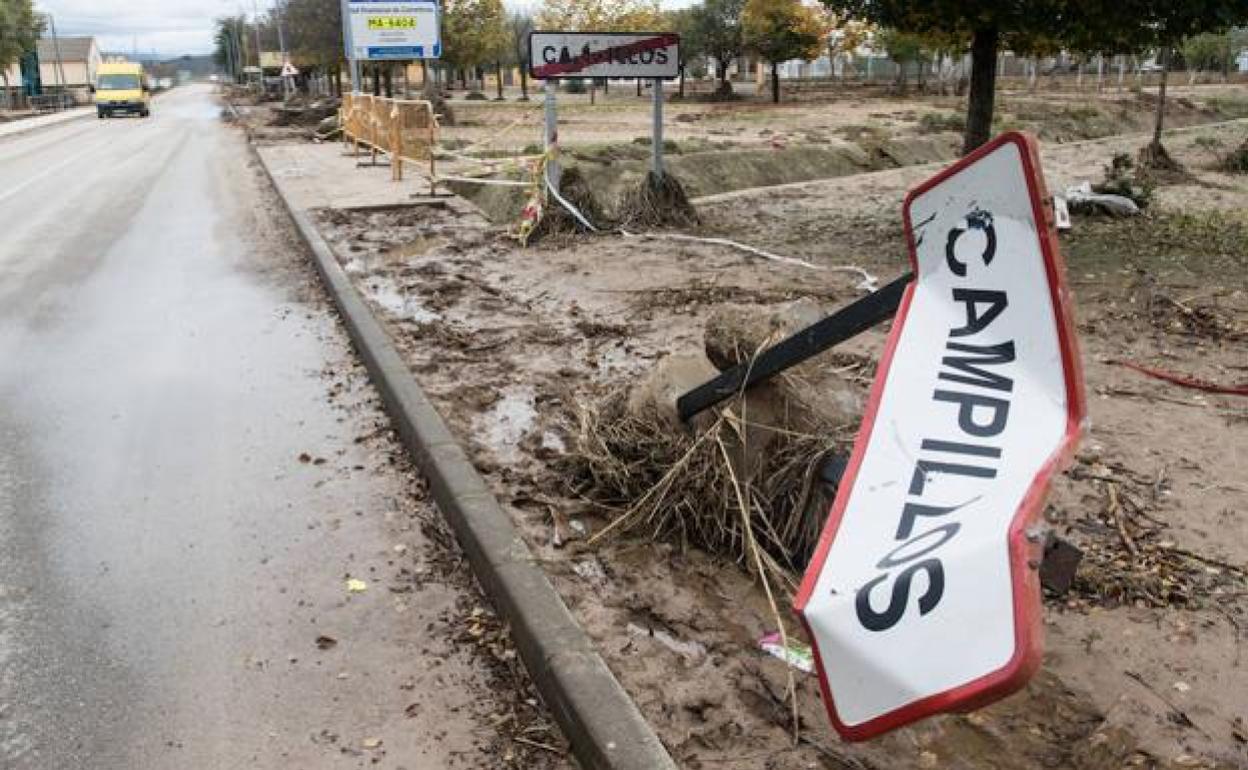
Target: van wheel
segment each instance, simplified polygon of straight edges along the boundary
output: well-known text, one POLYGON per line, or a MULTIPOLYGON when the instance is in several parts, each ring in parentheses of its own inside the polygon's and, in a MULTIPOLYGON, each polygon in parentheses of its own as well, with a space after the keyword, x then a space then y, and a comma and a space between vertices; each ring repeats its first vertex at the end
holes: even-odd
POLYGON ((140 114, 141 117, 145 118, 150 116, 150 111, 148 110, 143 110, 140 114))

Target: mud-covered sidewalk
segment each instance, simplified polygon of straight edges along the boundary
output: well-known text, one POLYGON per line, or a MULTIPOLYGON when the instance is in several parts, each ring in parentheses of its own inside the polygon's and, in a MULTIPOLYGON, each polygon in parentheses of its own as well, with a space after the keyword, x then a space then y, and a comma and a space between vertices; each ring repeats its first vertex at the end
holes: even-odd
MULTIPOLYGON (((795 731, 785 695, 787 668, 759 650, 758 639, 777 627, 765 597, 741 566, 677 544, 624 539, 589 546, 585 539, 618 515, 579 496, 558 469, 577 410, 634 381, 663 356, 701 347, 704 319, 718 307, 748 305, 764 310, 803 297, 830 311, 861 295, 860 277, 831 267, 858 264, 885 282, 906 269, 899 205, 906 189, 936 167, 919 166, 769 190, 738 192, 703 202, 701 234, 728 237, 815 264, 814 268, 762 259, 717 245, 605 236, 557 239, 526 249, 457 198, 397 208, 423 192, 420 182, 390 183, 388 168, 361 168, 336 145, 278 144, 259 148, 275 174, 284 175, 297 205, 311 211, 344 267, 384 321, 417 377, 462 441, 608 663, 682 766, 725 768, 853 767, 1242 766, 1245 754, 1248 677, 1241 662, 1248 554, 1248 485, 1248 406, 1243 399, 1178 388, 1108 362, 1125 359, 1221 382, 1243 382, 1248 367, 1246 252, 1248 187, 1243 178, 1207 171, 1209 136, 1225 144, 1243 140, 1243 125, 1223 125, 1174 134, 1169 149, 1193 170, 1192 177, 1159 187, 1149 216, 1129 221, 1079 217, 1063 243, 1076 296, 1091 407, 1091 429, 1075 464, 1056 485, 1047 516, 1057 532, 1086 551, 1074 589, 1048 602, 1046 666, 1025 691, 979 713, 933 719, 867 744, 842 744, 827 726, 814 677, 799 674, 800 729, 795 731)), ((1098 177, 1113 154, 1139 145, 1136 137, 1043 148, 1052 187, 1098 177)), ((865 392, 887 330, 881 327, 840 347, 820 362, 865 392)))

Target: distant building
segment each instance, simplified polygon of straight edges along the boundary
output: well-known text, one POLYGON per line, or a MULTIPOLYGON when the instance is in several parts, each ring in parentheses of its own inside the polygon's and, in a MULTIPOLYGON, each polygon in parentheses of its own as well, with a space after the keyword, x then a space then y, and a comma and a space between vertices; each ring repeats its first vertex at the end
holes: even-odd
MULTIPOLYGON (((47 37, 38 40, 37 49, 40 66, 40 77, 44 93, 68 92, 79 102, 90 102, 90 88, 94 85, 98 68, 102 60, 100 50, 94 37, 69 37, 61 36, 55 39, 47 37)), ((19 64, 14 62, 7 68, 9 85, 16 89, 23 83, 19 64)))
POLYGON ((1239 73, 1248 73, 1248 49, 1241 50, 1236 59, 1239 73))

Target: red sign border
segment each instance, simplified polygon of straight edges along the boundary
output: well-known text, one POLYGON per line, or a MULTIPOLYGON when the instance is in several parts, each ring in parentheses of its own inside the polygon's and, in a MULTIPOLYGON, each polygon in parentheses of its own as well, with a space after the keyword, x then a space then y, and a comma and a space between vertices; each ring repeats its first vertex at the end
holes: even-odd
POLYGON ((680 63, 683 58, 680 54, 680 35, 675 32, 640 32, 620 30, 604 31, 582 30, 531 30, 525 42, 529 52, 529 77, 535 80, 593 80, 604 75, 584 75, 582 70, 551 75, 538 75, 539 68, 532 59, 534 35, 594 35, 600 37, 639 37, 643 36, 666 40, 666 44, 657 47, 667 47, 676 44, 676 68, 678 74, 655 77, 632 75, 606 75, 608 80, 655 80, 675 80, 679 78, 680 63))
POLYGON ((957 687, 924 698, 857 725, 847 725, 838 716, 813 632, 803 612, 822 572, 860 468, 915 289, 914 283, 906 289, 883 353, 845 475, 795 601, 794 608, 812 643, 823 699, 833 726, 845 740, 862 741, 937 713, 974 709, 1022 688, 1039 667, 1042 653, 1043 622, 1038 572, 1030 563, 1042 556, 1042 543, 1030 543, 1025 531, 1042 510, 1053 476, 1071 460, 1087 415, 1081 359, 1074 329, 1071 295, 1065 279, 1065 268, 1050 210, 1045 205, 1048 195, 1042 175, 1037 139, 1026 132, 1010 132, 1001 135, 908 192, 902 209, 912 271, 919 276, 910 208, 916 198, 1005 145, 1014 143, 1019 149, 1035 220, 1043 226, 1038 234, 1056 320, 1067 390, 1067 421, 1063 439, 1035 477, 1012 520, 1008 533, 1012 580, 1016 641, 1014 654, 1002 668, 957 687))

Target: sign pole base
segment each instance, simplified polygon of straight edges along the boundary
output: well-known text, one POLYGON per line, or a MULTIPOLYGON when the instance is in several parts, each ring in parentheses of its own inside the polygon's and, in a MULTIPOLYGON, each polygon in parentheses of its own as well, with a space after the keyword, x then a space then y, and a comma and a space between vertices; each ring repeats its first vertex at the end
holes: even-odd
POLYGON ((557 97, 557 81, 549 79, 544 82, 545 110, 545 124, 544 149, 547 155, 546 163, 547 177, 556 190, 559 189, 561 173, 558 157, 557 97))
POLYGON ((664 174, 663 161, 663 80, 656 77, 653 81, 653 119, 652 142, 652 171, 657 180, 661 180, 664 174))

